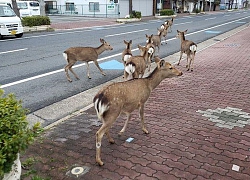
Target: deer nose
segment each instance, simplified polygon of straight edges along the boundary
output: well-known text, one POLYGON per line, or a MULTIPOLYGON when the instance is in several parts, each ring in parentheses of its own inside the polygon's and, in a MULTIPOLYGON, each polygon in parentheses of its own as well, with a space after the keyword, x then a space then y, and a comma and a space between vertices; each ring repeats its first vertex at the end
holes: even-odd
POLYGON ((182 71, 181 73, 180 71, 179 76, 183 75, 182 71))

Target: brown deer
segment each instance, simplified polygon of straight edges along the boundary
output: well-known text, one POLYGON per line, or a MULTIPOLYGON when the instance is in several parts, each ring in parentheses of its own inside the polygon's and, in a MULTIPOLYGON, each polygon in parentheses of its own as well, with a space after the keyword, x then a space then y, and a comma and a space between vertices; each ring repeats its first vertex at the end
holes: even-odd
POLYGON ((124 40, 124 42, 126 46, 127 47, 123 50, 122 55, 122 61, 124 64, 125 65, 127 61, 132 55, 132 50, 131 52, 132 44, 132 40, 131 40, 128 42, 124 40))
POLYGON ((124 72, 124 80, 128 80, 136 78, 142 78, 145 72, 147 66, 148 58, 149 52, 148 54, 149 48, 138 45, 139 51, 140 49, 141 54, 137 56, 131 56, 127 61, 125 65, 124 72))
POLYGON ((86 62, 87 66, 87 74, 89 79, 91 79, 89 72, 89 62, 93 61, 99 70, 100 70, 101 74, 105 76, 105 74, 99 66, 98 61, 97 63, 98 55, 99 55, 105 51, 108 50, 113 50, 112 46, 105 41, 104 39, 100 39, 101 44, 102 43, 99 47, 96 48, 92 47, 71 47, 64 51, 63 55, 65 59, 68 63, 65 67, 64 69, 65 69, 66 76, 69 82, 72 82, 68 73, 68 70, 70 70, 73 75, 74 75, 76 79, 80 79, 79 78, 75 73, 72 68, 72 67, 77 61, 81 61, 86 62))
POLYGON ((181 41, 181 46, 180 57, 177 65, 180 65, 180 61, 182 58, 183 53, 187 54, 187 64, 186 66, 188 72, 191 69, 192 72, 194 68, 194 59, 197 48, 197 43, 196 45, 193 41, 185 40, 185 35, 187 32, 187 30, 183 31, 184 32, 177 30, 177 33, 176 38, 179 38, 181 41))
POLYGON ((167 43, 167 36, 168 30, 170 26, 167 24, 162 24, 161 27, 162 30, 163 28, 162 36, 164 37, 166 45, 167 43))
POLYGON ((158 48, 158 54, 159 52, 161 43, 162 45, 161 41, 163 34, 164 29, 160 29, 162 28, 158 29, 157 27, 158 34, 156 35, 154 35, 148 36, 146 33, 147 43, 151 40, 148 39, 151 37, 152 42, 151 42, 154 46, 158 48))
POLYGON ((111 126, 115 122, 119 115, 123 113, 127 115, 127 119, 124 125, 119 134, 119 136, 123 134, 131 117, 131 113, 136 109, 139 109, 139 112, 141 121, 142 131, 147 134, 149 133, 145 126, 144 121, 144 110, 145 104, 149 97, 153 89, 155 89, 160 83, 160 82, 166 78, 170 78, 182 75, 182 72, 173 67, 170 63, 164 61, 156 57, 155 61, 157 65, 153 72, 149 76, 145 78, 134 79, 129 81, 120 82, 114 83, 105 87, 99 91, 96 95, 93 100, 94 105, 98 118, 102 121, 102 125, 96 133, 96 161, 101 167, 104 163, 101 159, 101 148, 103 135, 106 134, 109 142, 114 144, 114 141, 109 132, 111 126))
POLYGON ((170 32, 172 32, 172 27, 174 19, 172 16, 171 20, 167 20, 163 23, 170 26, 169 27, 170 32))
POLYGON ((148 71, 150 71, 151 65, 151 61, 152 63, 155 52, 155 45, 153 43, 153 34, 150 36, 149 37, 146 33, 146 39, 147 37, 146 43, 147 41, 146 46, 149 50, 148 53, 149 53, 148 56, 148 71))

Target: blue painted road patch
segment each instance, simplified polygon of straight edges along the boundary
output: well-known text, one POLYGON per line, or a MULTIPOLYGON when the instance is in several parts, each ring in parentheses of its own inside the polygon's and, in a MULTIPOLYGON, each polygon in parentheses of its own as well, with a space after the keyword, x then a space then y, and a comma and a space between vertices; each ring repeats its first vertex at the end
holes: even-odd
POLYGON ((205 33, 216 34, 221 33, 221 31, 205 31, 205 33))
POLYGON ((116 60, 110 60, 112 61, 108 61, 100 64, 100 67, 103 69, 111 69, 109 70, 115 69, 119 69, 123 70, 124 68, 124 67, 123 63, 121 63, 116 60))

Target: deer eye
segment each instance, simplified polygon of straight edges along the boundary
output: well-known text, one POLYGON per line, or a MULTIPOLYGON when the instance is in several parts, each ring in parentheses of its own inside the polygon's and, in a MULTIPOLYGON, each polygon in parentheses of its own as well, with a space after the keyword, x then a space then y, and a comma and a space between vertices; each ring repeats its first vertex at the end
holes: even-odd
POLYGON ((169 69, 172 70, 174 68, 170 67, 169 69))

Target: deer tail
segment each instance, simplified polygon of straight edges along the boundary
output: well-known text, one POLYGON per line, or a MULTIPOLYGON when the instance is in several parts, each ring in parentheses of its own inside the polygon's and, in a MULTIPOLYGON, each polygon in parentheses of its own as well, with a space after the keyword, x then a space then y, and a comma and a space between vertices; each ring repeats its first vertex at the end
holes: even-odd
POLYGON ((190 45, 190 48, 189 48, 192 52, 196 52, 197 50, 197 45, 195 44, 190 45))
POLYGON ((126 64, 127 60, 131 57, 131 54, 126 54, 124 57, 124 61, 126 64))
POLYGON ((135 64, 131 62, 127 64, 126 63, 125 70, 128 74, 133 74, 135 71, 135 64))
POLYGON ((103 120, 104 113, 109 109, 109 104, 107 98, 105 97, 103 93, 99 93, 101 94, 97 94, 94 98, 93 103, 94 101, 94 105, 98 118, 98 119, 103 120))
POLYGON ((67 53, 65 52, 63 52, 63 56, 68 63, 67 53))

